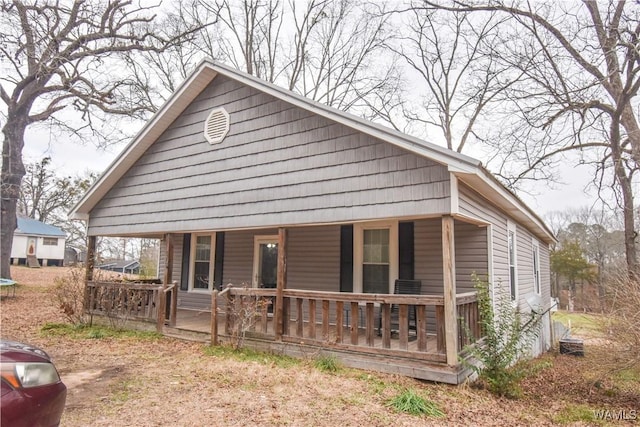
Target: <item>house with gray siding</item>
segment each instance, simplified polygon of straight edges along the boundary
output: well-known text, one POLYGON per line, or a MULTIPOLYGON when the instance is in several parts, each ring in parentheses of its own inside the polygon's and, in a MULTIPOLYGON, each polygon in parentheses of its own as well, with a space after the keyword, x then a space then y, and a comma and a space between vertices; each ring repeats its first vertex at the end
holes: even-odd
MULTIPOLYGON (((165 286, 170 286, 174 313, 170 326, 180 329, 181 320, 200 313, 213 325, 226 316, 222 337, 230 334, 231 306, 248 297, 269 299, 271 307, 260 314, 244 345, 302 355, 311 348, 336 355, 346 364, 452 383, 462 382, 467 372, 460 363, 469 330, 477 330, 477 310, 473 274, 488 278, 493 294, 506 293, 522 311, 543 317, 543 330, 533 352, 548 350, 550 292, 549 247, 555 237, 536 214, 489 173, 479 161, 310 100, 219 63, 204 60, 136 136, 72 210, 73 217, 87 220, 90 245, 96 236, 162 238, 160 266, 165 286)), ((211 341, 219 338, 211 326, 211 341)))

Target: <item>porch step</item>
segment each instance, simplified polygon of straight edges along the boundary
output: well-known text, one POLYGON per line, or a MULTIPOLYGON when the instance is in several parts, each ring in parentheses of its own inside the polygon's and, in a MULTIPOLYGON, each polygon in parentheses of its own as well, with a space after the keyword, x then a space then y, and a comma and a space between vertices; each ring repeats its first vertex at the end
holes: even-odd
POLYGON ((28 267, 33 268, 39 268, 41 267, 36 257, 37 256, 29 255, 27 257, 27 263, 28 267))

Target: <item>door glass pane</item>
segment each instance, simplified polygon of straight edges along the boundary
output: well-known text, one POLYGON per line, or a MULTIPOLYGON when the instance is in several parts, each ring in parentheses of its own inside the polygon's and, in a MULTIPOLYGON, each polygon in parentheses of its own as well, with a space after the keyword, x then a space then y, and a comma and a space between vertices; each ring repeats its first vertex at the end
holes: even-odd
POLYGON ((194 289, 209 289, 209 274, 210 268, 211 246, 211 236, 197 236, 196 241, 196 245, 194 261, 194 289))
POLYGON ((259 281, 258 286, 265 288, 276 288, 277 284, 277 267, 278 247, 277 243, 271 243, 260 243, 259 254, 260 258, 259 263, 259 270, 258 275, 259 281))

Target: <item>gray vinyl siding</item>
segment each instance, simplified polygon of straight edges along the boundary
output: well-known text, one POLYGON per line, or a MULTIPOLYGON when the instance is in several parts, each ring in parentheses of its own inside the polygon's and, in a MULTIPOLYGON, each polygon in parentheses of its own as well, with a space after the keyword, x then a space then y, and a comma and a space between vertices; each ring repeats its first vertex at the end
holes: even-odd
MULTIPOLYGON (((443 274, 442 241, 442 218, 434 218, 414 221, 414 277, 422 283, 422 294, 437 295, 442 295, 444 291, 443 274)), ((456 220, 454 225, 456 276, 456 292, 461 293, 474 290, 471 273, 475 271, 480 274, 486 273, 488 262, 488 255, 486 235, 486 228, 479 227, 456 220)), ((435 310, 430 306, 427 310, 427 328, 429 332, 435 332, 435 310)))
MULTIPOLYGON (((497 208, 466 185, 460 183, 459 188, 460 195, 459 204, 460 213, 470 217, 476 218, 490 223, 493 242, 493 283, 496 290, 501 287, 504 292, 508 292, 509 286, 509 274, 507 236, 507 216, 497 208)), ((532 243, 533 234, 515 221, 516 227, 516 263, 518 294, 519 303, 522 308, 526 305, 526 298, 534 291, 532 243)), ((539 239, 540 255, 541 283, 543 301, 548 307, 550 295, 549 253, 547 245, 539 239)))
POLYGON ((540 261, 541 291, 541 295, 544 301, 551 301, 551 279, 550 270, 549 247, 546 243, 540 242, 539 251, 540 249, 540 261))
POLYGON ((477 274, 480 278, 488 276, 488 258, 487 227, 479 227, 475 224, 471 224, 456 220, 454 232, 455 238, 456 292, 459 293, 469 292, 475 290, 475 284, 473 280, 473 273, 477 274))
POLYGON ((423 294, 438 295, 443 295, 443 275, 441 218, 434 218, 414 221, 414 276, 416 280, 421 280, 423 294))
MULTIPOLYGON (((435 295, 443 295, 442 226, 442 218, 432 218, 414 221, 414 278, 422 282, 422 294, 435 295)), ((488 256, 487 229, 482 227, 456 220, 454 225, 455 247, 456 279, 457 292, 461 293, 475 290, 471 277, 473 271, 482 276, 487 274, 488 256)))
POLYGON ((516 227, 517 240, 517 253, 518 285, 520 300, 522 300, 527 296, 534 293, 534 280, 533 257, 533 247, 532 236, 526 230, 519 226, 516 227))
POLYGON ((317 227, 293 228, 288 231, 287 284, 288 288, 297 289, 340 292, 340 226, 319 226, 317 227))
POLYGON ((449 174, 446 167, 272 97, 219 75, 174 122, 94 208, 90 214, 89 231, 90 235, 120 235, 132 233, 171 232, 333 222, 445 213, 450 207, 449 174), (204 122, 211 109, 223 106, 230 114, 230 131, 222 143, 213 145, 206 142, 202 132, 204 122))
POLYGON ((252 287, 253 262, 254 250, 254 235, 273 235, 277 234, 277 230, 268 230, 230 231, 225 232, 225 250, 223 264, 223 286, 231 285, 238 287, 247 286, 252 287))
MULTIPOLYGON (((339 291, 340 231, 340 226, 319 226, 315 227, 293 228, 288 231, 287 287, 291 289, 299 289, 333 291, 339 291)), ((235 286, 251 286, 252 282, 254 249, 254 240, 255 236, 277 235, 277 229, 262 229, 260 230, 232 231, 225 233, 225 251, 223 265, 223 284, 235 286)), ((179 307, 184 308, 208 310, 210 306, 210 293, 179 291, 179 307)), ((179 244, 174 244, 174 259, 180 260, 182 255, 182 235, 176 235, 176 240, 180 240, 179 244)), ((181 268, 181 261, 174 262, 174 280, 180 280, 181 268)))

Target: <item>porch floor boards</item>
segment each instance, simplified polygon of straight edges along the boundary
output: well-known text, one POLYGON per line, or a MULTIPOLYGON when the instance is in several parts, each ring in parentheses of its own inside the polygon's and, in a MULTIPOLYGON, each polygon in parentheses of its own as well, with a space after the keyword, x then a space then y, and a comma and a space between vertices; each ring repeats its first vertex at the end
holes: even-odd
MULTIPOLYGON (((176 324, 173 330, 181 331, 185 331, 187 336, 191 332, 210 335, 211 327, 211 312, 204 310, 178 309, 177 312, 176 324)), ((374 334, 374 342, 372 346, 366 346, 365 328, 359 328, 358 339, 358 346, 370 348, 383 348, 383 342, 382 337, 377 335, 377 328, 374 334)), ((302 337, 296 337, 296 329, 297 325, 294 320, 290 320, 288 340, 295 339, 305 340, 310 340, 309 324, 305 322, 304 332, 302 337)), ((436 336, 429 334, 427 336, 427 352, 432 353, 436 353, 437 345, 436 336)), ((351 333, 349 327, 343 327, 342 344, 351 344, 351 333)), ((400 341, 396 334, 392 334, 390 345, 390 350, 402 350, 400 347, 400 341)), ((403 351, 418 352, 418 346, 416 338, 407 342, 407 348, 403 351)), ((331 325, 329 333, 329 342, 335 343, 337 339, 337 335, 335 325, 331 325)), ((323 341, 322 332, 322 323, 316 323, 316 341, 323 341)), ((274 336, 273 325, 273 319, 269 317, 267 328, 267 336, 274 336)), ((218 334, 225 337, 225 325, 223 321, 218 324, 218 334)), ((259 320, 249 333, 260 333, 261 327, 259 320)))

